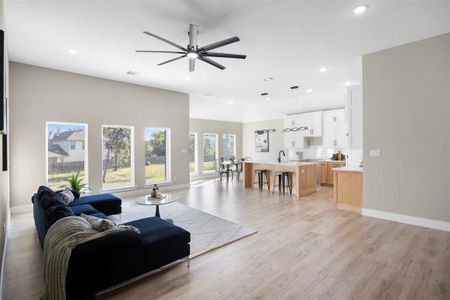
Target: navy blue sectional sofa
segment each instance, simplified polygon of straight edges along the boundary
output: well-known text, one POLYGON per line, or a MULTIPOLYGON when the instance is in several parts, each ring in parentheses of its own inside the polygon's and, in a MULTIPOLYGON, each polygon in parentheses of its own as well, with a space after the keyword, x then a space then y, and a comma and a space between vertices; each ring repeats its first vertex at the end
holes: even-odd
MULTIPOLYGON (((154 270, 186 257, 190 255, 190 233, 158 217, 150 217, 123 224, 134 226, 140 230, 140 234, 132 231, 126 231, 110 234, 101 238, 78 245, 72 252, 66 277, 66 291, 67 299, 82 299, 93 296, 100 291, 154 270)), ((43 245, 47 231, 56 221, 64 217, 78 215, 82 213, 104 218, 108 215, 121 213, 121 200, 112 194, 102 194, 79 197, 78 193, 74 193, 76 200, 66 206, 60 195, 47 187, 41 186, 36 194, 32 197, 34 217, 39 239, 43 245)))

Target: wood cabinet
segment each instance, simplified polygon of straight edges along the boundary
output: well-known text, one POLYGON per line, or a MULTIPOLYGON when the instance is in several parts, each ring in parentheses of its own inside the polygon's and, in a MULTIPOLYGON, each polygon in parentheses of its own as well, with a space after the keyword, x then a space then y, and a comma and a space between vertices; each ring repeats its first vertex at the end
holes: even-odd
POLYGON ((361 213, 363 192, 363 175, 362 171, 340 170, 334 171, 334 196, 338 209, 342 209, 352 211, 357 213, 361 213))
POLYGON ((322 162, 320 165, 320 181, 321 185, 328 185, 332 186, 334 183, 334 173, 333 169, 335 168, 342 167, 346 165, 346 161, 340 162, 333 162, 329 161, 331 162, 322 162))

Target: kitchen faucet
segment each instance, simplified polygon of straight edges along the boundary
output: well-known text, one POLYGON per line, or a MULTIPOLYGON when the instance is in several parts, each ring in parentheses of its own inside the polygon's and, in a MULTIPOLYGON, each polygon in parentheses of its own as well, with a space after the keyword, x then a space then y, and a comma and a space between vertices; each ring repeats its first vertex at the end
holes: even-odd
POLYGON ((280 150, 278 155, 278 159, 277 159, 279 164, 280 162, 281 164, 281 153, 283 153, 283 156, 286 156, 285 152, 283 151, 285 150, 280 150))

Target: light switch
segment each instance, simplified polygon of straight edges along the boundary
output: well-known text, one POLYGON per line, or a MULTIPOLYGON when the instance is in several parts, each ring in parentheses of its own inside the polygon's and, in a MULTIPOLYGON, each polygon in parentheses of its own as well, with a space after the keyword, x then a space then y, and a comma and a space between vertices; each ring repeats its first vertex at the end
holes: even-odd
POLYGON ((381 155, 381 150, 375 149, 369 151, 371 152, 369 153, 370 157, 380 157, 381 155))

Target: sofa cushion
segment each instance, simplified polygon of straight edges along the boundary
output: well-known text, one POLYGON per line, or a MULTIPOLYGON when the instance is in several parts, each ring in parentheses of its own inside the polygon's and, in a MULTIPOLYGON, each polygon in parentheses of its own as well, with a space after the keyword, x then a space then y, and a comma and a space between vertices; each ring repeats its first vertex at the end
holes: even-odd
POLYGON ((82 204, 84 205, 70 206, 69 206, 72 210, 74 214, 78 216, 79 215, 83 213, 83 214, 90 215, 94 214, 99 213, 92 205, 86 204, 82 204))
POLYGON ((166 221, 158 217, 150 217, 129 222, 123 224, 134 226, 140 230, 143 243, 144 251, 150 255, 154 249, 159 248, 175 247, 187 244, 190 242, 190 234, 189 232, 166 221))
POLYGON ((50 207, 46 210, 46 214, 48 217, 49 224, 49 228, 57 221, 62 218, 70 216, 74 216, 74 214, 70 208, 66 206, 62 205, 56 205, 51 207, 50 207))
POLYGON ((61 196, 49 188, 45 186, 41 186, 38 190, 37 197, 38 200, 40 205, 46 210, 51 207, 53 206, 60 205, 66 206, 61 196))
POLYGON ((107 194, 99 194, 80 197, 80 198, 75 200, 68 205, 72 207, 84 204, 89 204, 99 211, 107 215, 121 213, 121 203, 122 203, 121 199, 111 194, 105 193, 107 194))
POLYGON ((106 219, 108 219, 108 217, 104 214, 100 212, 96 212, 98 213, 90 214, 91 216, 95 216, 99 218, 106 219))

